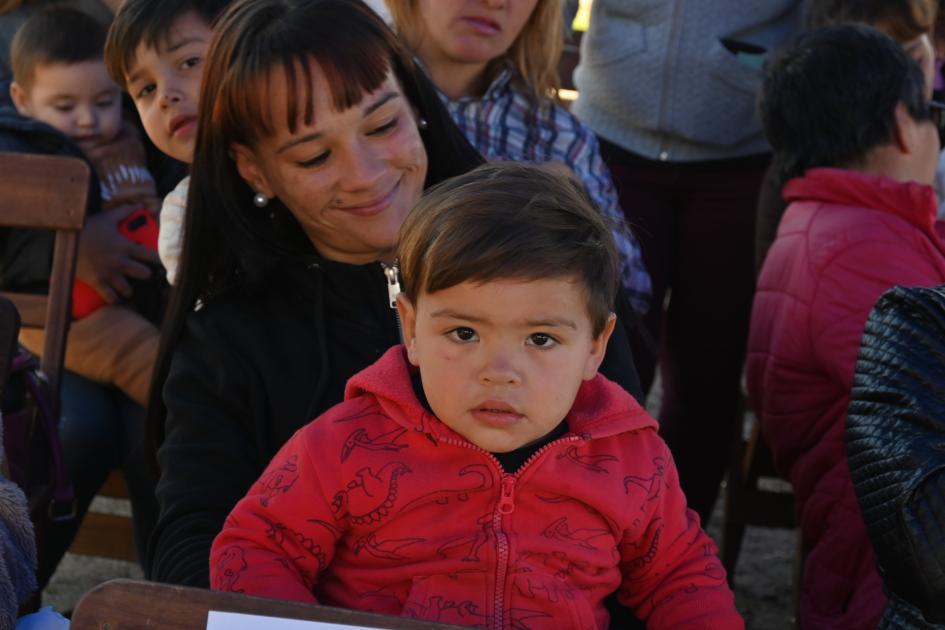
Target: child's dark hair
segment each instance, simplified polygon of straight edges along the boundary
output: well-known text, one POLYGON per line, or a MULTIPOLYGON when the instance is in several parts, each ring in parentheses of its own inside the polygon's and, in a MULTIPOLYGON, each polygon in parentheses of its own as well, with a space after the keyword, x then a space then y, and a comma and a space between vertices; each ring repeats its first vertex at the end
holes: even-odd
POLYGON ((15 82, 27 90, 31 87, 36 67, 48 64, 71 64, 94 60, 102 60, 106 34, 106 27, 89 15, 76 9, 60 6, 56 6, 40 11, 29 18, 17 32, 11 43, 11 65, 15 82))
POLYGON ((893 39, 874 29, 858 25, 844 25, 822 29, 801 37, 796 45, 769 68, 763 86, 760 107, 764 127, 783 181, 802 175, 807 169, 818 167, 854 168, 861 165, 873 148, 892 142, 895 138, 896 108, 900 102, 915 121, 927 120, 930 116, 922 71, 893 39))
POLYGON ((228 5, 230 0, 125 0, 117 12, 110 28, 105 46, 105 60, 110 76, 122 89, 126 89, 128 70, 133 63, 138 46, 143 43, 148 47, 157 48, 158 44, 167 38, 174 21, 183 14, 193 12, 210 26, 228 5))
POLYGON ((432 187, 408 215, 400 231, 399 258, 407 298, 415 304, 420 293, 432 293, 467 281, 480 282, 506 278, 529 280, 574 277, 583 285, 595 336, 602 332, 613 309, 619 275, 615 245, 607 222, 580 187, 571 180, 539 167, 513 163, 489 163, 432 187))

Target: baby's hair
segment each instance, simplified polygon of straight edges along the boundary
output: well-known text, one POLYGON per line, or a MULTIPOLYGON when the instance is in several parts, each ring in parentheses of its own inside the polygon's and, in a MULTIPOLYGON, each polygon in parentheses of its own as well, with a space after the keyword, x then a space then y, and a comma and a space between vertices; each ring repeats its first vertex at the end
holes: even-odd
POLYGON ((69 7, 56 6, 40 11, 28 19, 16 33, 11 43, 11 64, 14 81, 27 92, 31 87, 36 68, 41 65, 60 64, 72 64, 95 60, 102 61, 106 35, 106 27, 86 13, 69 7))
POLYGON ((483 282, 499 279, 532 280, 573 277, 585 290, 588 310, 595 336, 602 332, 613 310, 619 275, 615 245, 607 222, 580 187, 570 179, 536 166, 513 163, 489 163, 439 184, 428 191, 407 217, 400 231, 399 258, 407 298, 415 304, 419 294, 436 292, 468 281, 483 282))
POLYGON ((229 0, 125 0, 117 12, 110 28, 105 46, 105 60, 110 76, 123 89, 127 89, 128 72, 134 62, 138 46, 143 43, 146 47, 157 48, 159 43, 167 39, 171 28, 177 18, 189 12, 193 12, 210 26, 229 3, 229 0))

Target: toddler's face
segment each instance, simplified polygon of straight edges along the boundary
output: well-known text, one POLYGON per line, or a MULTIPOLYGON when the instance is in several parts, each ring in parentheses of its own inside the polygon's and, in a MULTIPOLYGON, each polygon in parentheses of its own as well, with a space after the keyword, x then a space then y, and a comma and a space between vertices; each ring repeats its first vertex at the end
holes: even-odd
POLYGON ((62 63, 36 65, 31 86, 26 90, 15 84, 11 91, 11 95, 17 108, 20 113, 48 124, 75 140, 84 151, 111 142, 120 131, 122 121, 120 91, 108 76, 104 61, 91 60, 83 62, 66 64, 62 63))
POLYGON ((601 335, 594 337, 583 286, 571 277, 536 280, 501 279, 482 283, 465 282, 441 291, 420 294, 414 307, 402 295, 398 300, 410 362, 419 367, 425 395, 433 412, 441 421, 474 444, 490 452, 508 452, 538 440, 555 428, 569 413, 582 381, 595 377, 615 321, 612 316, 601 335))
POLYGON ((165 38, 154 48, 142 42, 136 50, 133 62, 129 66, 126 80, 127 88, 136 106, 146 132, 151 140, 163 153, 183 162, 192 163, 196 137, 198 108, 203 63, 212 35, 211 30, 198 14, 187 12, 179 16, 172 24, 165 38))

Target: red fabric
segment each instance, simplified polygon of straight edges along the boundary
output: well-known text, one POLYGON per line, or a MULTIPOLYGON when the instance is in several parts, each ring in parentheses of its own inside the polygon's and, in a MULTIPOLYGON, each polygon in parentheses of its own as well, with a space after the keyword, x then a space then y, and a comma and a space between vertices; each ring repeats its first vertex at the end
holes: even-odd
POLYGON ((345 401, 299 431, 281 450, 260 479, 234 509, 211 549, 211 588, 461 624, 500 628, 606 628, 609 620, 602 600, 613 591, 652 628, 743 628, 714 546, 686 506, 669 452, 656 433, 657 425, 622 388, 600 376, 583 384, 568 420, 569 433, 539 450, 515 475, 504 473, 495 457, 465 440, 423 409, 415 395, 401 345, 349 381, 345 401))
POLYGON ((790 203, 758 280, 748 344, 747 375, 749 394, 779 471, 792 481, 805 547, 809 550, 802 580, 800 626, 806 628, 875 628, 886 600, 852 484, 843 441, 845 420, 857 353, 868 313, 882 293, 895 285, 930 286, 945 282, 945 245, 937 234, 935 194, 930 187, 839 169, 812 169, 803 177, 788 182, 783 193, 790 203))

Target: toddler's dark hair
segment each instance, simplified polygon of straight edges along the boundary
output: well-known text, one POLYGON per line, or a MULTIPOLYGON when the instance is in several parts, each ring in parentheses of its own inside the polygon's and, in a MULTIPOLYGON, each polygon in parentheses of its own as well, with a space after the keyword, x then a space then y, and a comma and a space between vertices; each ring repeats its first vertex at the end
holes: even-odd
POLYGON ((595 336, 602 332, 613 309, 619 275, 615 245, 607 222, 575 181, 539 167, 513 163, 489 163, 444 182, 427 191, 405 220, 400 232, 399 257, 407 298, 415 304, 420 293, 433 293, 468 281, 477 282, 512 278, 526 280, 572 277, 582 285, 586 293, 588 310, 595 336))

